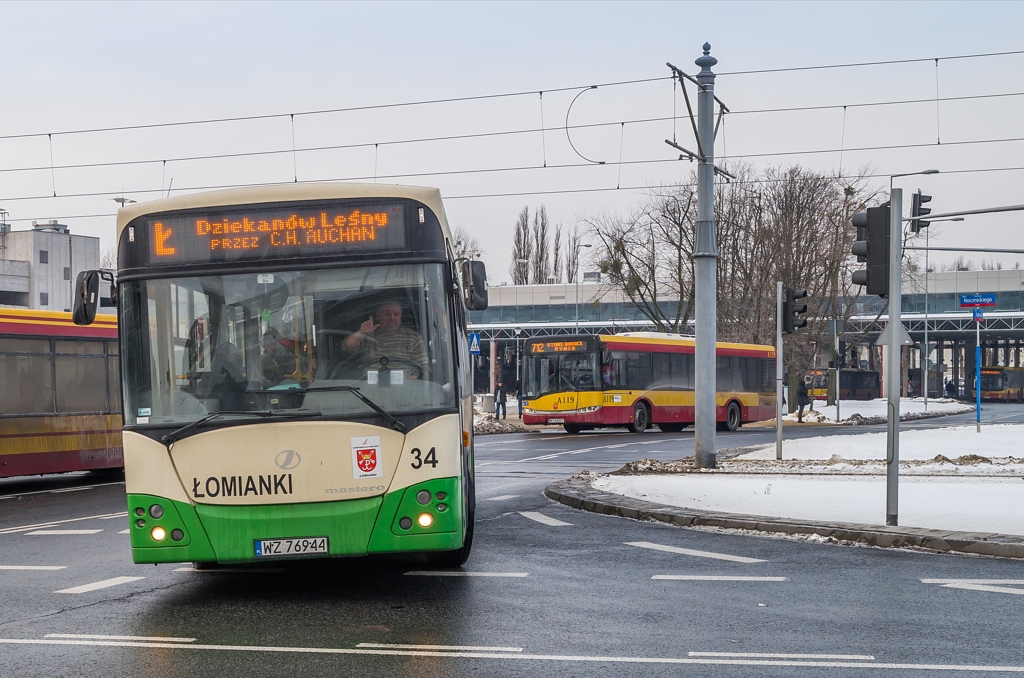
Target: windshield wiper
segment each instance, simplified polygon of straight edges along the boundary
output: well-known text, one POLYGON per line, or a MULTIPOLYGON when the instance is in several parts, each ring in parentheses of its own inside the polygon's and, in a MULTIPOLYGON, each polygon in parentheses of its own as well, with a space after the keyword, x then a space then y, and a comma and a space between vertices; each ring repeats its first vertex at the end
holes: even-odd
POLYGON ((277 410, 265 410, 261 411, 218 411, 207 415, 165 435, 161 439, 166 445, 181 439, 186 434, 207 422, 220 417, 230 415, 239 416, 262 417, 266 418, 273 417, 291 417, 320 416, 321 412, 285 412, 277 410))
POLYGON ((351 393, 386 420, 389 426, 398 431, 404 433, 406 429, 405 424, 386 411, 362 393, 356 387, 344 385, 316 387, 282 390, 278 389, 272 390, 268 389, 254 390, 247 391, 247 393, 268 394, 295 393, 334 392, 347 392, 351 393))

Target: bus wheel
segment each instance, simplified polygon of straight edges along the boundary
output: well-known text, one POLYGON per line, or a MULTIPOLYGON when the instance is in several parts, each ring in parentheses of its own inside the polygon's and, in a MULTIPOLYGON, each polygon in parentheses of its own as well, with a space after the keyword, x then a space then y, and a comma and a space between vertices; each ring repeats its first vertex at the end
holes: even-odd
POLYGON ((566 432, 570 434, 579 434, 583 430, 583 426, 572 424, 563 424, 563 427, 566 432))
POLYGON ((734 431, 740 428, 742 421, 742 416, 740 408, 736 402, 730 402, 727 409, 726 416, 726 420, 724 423, 723 430, 734 431))
POLYGON ((193 562, 193 570, 212 570, 217 568, 218 563, 213 561, 205 561, 201 562, 193 562))
POLYGON ((649 425, 649 414, 646 405, 642 402, 637 402, 634 406, 632 423, 627 426, 628 430, 634 433, 643 433, 649 425))
POLYGON ((672 433, 681 432, 684 428, 686 424, 678 423, 663 423, 658 425, 659 429, 663 432, 668 433, 672 433))

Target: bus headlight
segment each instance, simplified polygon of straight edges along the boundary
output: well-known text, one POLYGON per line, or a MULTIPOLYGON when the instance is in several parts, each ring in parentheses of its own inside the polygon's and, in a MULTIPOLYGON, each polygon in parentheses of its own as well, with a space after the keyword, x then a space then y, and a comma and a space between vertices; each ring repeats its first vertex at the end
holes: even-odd
POLYGON ((430 527, 433 522, 432 516, 428 513, 422 513, 418 518, 418 523, 421 527, 426 528, 430 527))
POLYGON ((602 406, 591 406, 587 407, 579 408, 577 411, 578 414, 583 414, 592 413, 600 410, 602 406))
POLYGON ((156 541, 163 541, 166 537, 166 531, 161 527, 157 526, 152 529, 151 534, 152 538, 156 541))

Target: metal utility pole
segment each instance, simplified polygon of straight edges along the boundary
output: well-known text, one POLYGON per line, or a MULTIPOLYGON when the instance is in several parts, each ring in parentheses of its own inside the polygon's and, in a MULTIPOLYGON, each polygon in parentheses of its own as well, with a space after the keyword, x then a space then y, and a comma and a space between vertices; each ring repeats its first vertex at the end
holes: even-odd
POLYGON ((695 76, 699 86, 697 107, 698 111, 698 145, 700 154, 697 173, 698 187, 698 215, 693 256, 695 268, 695 460, 697 468, 716 468, 716 368, 717 310, 716 306, 717 262, 716 228, 714 218, 714 100, 715 75, 711 70, 718 60, 710 55, 711 44, 704 43, 702 56, 694 61, 702 70, 695 76))
POLYGON ((777 299, 776 310, 777 327, 776 338, 776 455, 778 460, 782 460, 782 442, 783 432, 782 428, 783 394, 783 281, 778 281, 777 286, 777 299))
POLYGON ((890 199, 889 260, 889 344, 887 348, 887 393, 888 399, 886 525, 898 526, 899 429, 901 380, 901 299, 902 217, 902 189, 896 188, 891 190, 890 199))

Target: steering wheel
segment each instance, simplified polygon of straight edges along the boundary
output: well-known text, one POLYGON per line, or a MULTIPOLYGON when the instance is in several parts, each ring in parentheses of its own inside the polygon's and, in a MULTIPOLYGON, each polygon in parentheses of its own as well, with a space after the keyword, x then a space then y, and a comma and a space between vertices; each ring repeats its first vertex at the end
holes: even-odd
POLYGON ((403 365, 415 370, 417 380, 418 379, 423 379, 425 372, 424 367, 415 362, 404 358, 395 358, 387 356, 381 356, 380 363, 383 366, 393 370, 395 365, 403 365))

